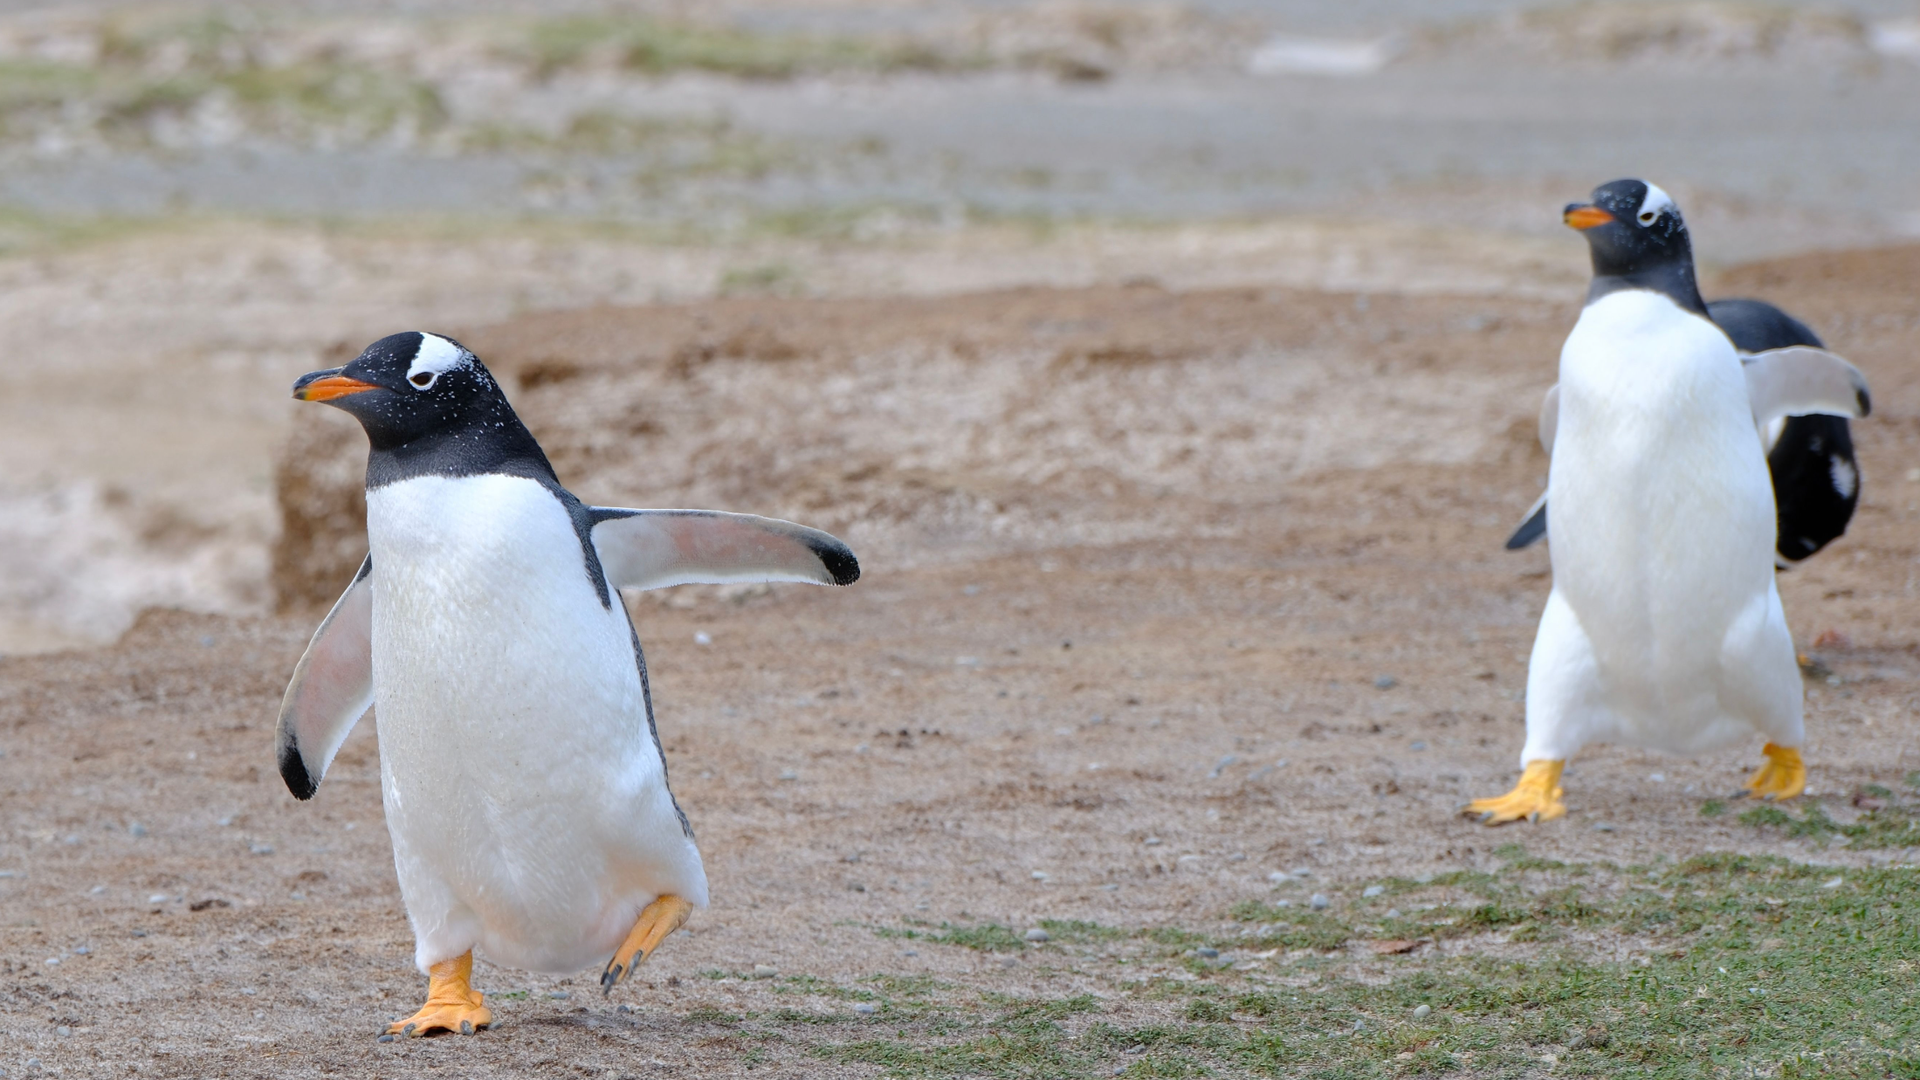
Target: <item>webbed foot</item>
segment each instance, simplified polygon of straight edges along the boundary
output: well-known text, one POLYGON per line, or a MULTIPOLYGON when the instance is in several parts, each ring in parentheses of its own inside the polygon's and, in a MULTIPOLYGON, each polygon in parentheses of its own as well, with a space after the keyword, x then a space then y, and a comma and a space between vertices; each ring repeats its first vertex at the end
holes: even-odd
POLYGON ((1784 800, 1796 797, 1805 790, 1807 777, 1806 768, 1800 753, 1796 748, 1782 747, 1769 742, 1762 749, 1769 759, 1748 781, 1745 790, 1746 796, 1774 800, 1784 800))
POLYGON ((1466 809, 1466 813, 1480 815, 1483 824, 1496 825, 1524 819, 1532 822, 1549 821, 1565 815, 1567 808, 1561 800, 1564 793, 1559 781, 1565 762, 1557 760, 1536 760, 1527 763, 1521 778, 1512 791, 1503 796, 1473 800, 1466 809))
POLYGON ((492 1017, 482 994, 471 987, 472 954, 470 950, 461 956, 432 965, 429 971, 430 979, 428 1000, 415 1015, 389 1024, 385 1034, 391 1036, 418 1037, 442 1030, 469 1035, 490 1025, 492 1017))
POLYGON ((663 894, 645 908, 603 972, 601 983, 604 996, 630 974, 632 969, 649 957, 664 938, 685 923, 692 910, 692 904, 677 896, 663 894))

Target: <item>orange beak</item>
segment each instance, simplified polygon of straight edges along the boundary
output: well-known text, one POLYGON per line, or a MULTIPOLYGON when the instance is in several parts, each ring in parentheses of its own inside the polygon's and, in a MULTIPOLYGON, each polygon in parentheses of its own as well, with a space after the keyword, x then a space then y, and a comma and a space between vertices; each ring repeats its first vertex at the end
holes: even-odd
POLYGON ((323 402, 370 390, 379 389, 377 385, 348 377, 337 375, 318 379, 295 389, 294 398, 304 401, 323 402))
POLYGON ((1583 231, 1587 229, 1611 223, 1615 220, 1611 214, 1590 204, 1567 209, 1563 216, 1564 223, 1572 228, 1583 231))

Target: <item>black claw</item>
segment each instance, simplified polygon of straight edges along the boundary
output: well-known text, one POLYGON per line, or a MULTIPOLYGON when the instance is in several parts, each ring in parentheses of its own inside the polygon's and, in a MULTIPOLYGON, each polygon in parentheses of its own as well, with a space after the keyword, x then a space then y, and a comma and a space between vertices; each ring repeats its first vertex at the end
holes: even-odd
POLYGON ((463 1035, 470 1035, 474 1034, 474 1027, 470 1020, 461 1020, 460 1033, 463 1035))
POLYGON ((412 1023, 408 1023, 403 1029, 402 1034, 409 1038, 414 1036, 416 1028, 416 1024, 412 1023))

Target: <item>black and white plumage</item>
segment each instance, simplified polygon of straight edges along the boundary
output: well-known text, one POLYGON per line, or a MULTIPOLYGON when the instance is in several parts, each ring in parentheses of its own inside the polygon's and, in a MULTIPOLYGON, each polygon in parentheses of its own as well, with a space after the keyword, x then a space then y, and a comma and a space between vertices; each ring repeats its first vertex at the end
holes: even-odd
MULTIPOLYGON (((1775 417, 1762 427, 1776 506, 1776 562, 1783 567, 1795 565, 1843 534, 1858 503, 1861 476, 1853 448, 1849 418, 1843 415, 1810 414, 1775 417)), ((1768 302, 1750 299, 1729 299, 1707 303, 1708 316, 1728 335, 1745 364, 1752 365, 1764 354, 1801 347, 1824 351, 1824 344, 1807 325, 1768 302)), ((1506 543, 1507 550, 1525 549, 1547 534, 1547 505, 1544 494, 1506 543)), ((1550 412, 1557 402, 1551 389, 1542 414, 1550 412)), ((1543 426, 1542 443, 1551 454, 1551 433, 1543 426)), ((1871 403, 1863 398, 1858 413, 1867 416, 1871 403)))
POLYGON ((651 902, 668 895, 704 907, 708 888, 694 836, 668 787, 665 758, 654 725, 645 659, 618 591, 696 582, 788 581, 847 586, 860 575, 853 552, 830 535, 785 521, 709 511, 589 507, 568 492, 484 365, 457 342, 431 333, 384 337, 343 368, 311 373, 296 383, 295 397, 337 405, 361 421, 370 443, 367 483, 369 557, 315 635, 287 690, 277 727, 280 771, 296 798, 310 799, 358 716, 377 703, 383 795, 401 889, 416 938, 416 962, 426 972, 477 947, 497 963, 543 972, 572 972, 608 958, 651 902))
POLYGON ((1761 734, 1769 762, 1748 785, 1754 795, 1789 798, 1804 788, 1802 686, 1773 568, 1774 496, 1758 429, 1783 415, 1864 415, 1868 402, 1864 380, 1850 364, 1821 350, 1796 346, 1742 358, 1709 313, 1695 282, 1690 240, 1677 204, 1656 185, 1622 179, 1595 189, 1591 203, 1567 206, 1562 220, 1586 236, 1594 272, 1585 307, 1561 351, 1558 382, 1543 404, 1539 430, 1551 456, 1547 497, 1553 508, 1552 583, 1529 663, 1522 779, 1512 792, 1468 805, 1492 823, 1565 814, 1559 781, 1566 758, 1588 743, 1604 741, 1681 754, 1703 753, 1761 734))

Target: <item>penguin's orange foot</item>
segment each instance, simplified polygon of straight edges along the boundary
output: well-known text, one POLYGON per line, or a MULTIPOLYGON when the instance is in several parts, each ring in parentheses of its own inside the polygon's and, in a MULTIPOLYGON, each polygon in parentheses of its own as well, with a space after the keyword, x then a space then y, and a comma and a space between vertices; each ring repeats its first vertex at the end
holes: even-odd
POLYGON ((607 994, 655 951, 662 940, 685 923, 693 908, 688 901, 674 895, 662 895, 644 909, 635 924, 606 967, 601 980, 603 995, 607 994))
POLYGON ((482 994, 471 987, 472 955, 470 951, 460 957, 435 964, 430 968, 429 996, 425 1005, 414 1015, 389 1025, 385 1032, 387 1036, 418 1037, 442 1030, 469 1035, 490 1025, 492 1017, 482 994))
POLYGON ((1752 776, 1746 786, 1745 793, 1750 797, 1774 800, 1784 800, 1796 797, 1805 790, 1807 777, 1805 765, 1798 749, 1779 746, 1770 742, 1762 748, 1769 761, 1752 776))
POLYGON ((1566 805, 1561 801, 1564 793, 1559 783, 1565 761, 1537 760, 1527 763, 1521 778, 1512 791, 1500 797, 1476 799, 1467 806, 1466 813, 1480 816, 1482 823, 1496 825, 1524 819, 1534 822, 1552 820, 1565 815, 1566 805))

